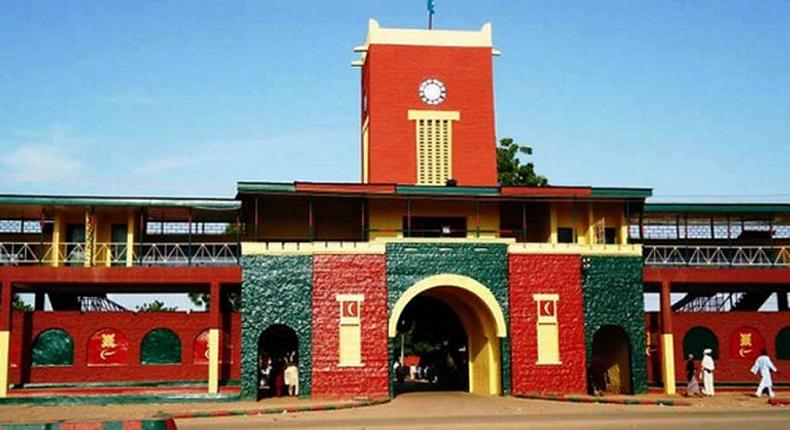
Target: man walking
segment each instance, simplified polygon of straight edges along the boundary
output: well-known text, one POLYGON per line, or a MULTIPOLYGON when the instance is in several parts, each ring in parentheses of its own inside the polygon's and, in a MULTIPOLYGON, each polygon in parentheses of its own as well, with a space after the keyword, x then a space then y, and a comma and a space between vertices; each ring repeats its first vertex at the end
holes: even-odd
POLYGON ((709 347, 703 351, 704 356, 701 363, 703 376, 703 380, 704 386, 703 391, 704 395, 709 396, 714 396, 714 378, 713 373, 715 369, 715 363, 711 355, 712 351, 709 347))
POLYGON ((761 397, 763 391, 767 388, 770 399, 775 396, 774 392, 772 389, 772 380, 771 371, 778 372, 777 368, 773 364, 769 357, 766 349, 765 348, 761 350, 761 355, 756 360, 750 371, 754 374, 760 374, 761 379, 755 394, 756 397, 761 397))

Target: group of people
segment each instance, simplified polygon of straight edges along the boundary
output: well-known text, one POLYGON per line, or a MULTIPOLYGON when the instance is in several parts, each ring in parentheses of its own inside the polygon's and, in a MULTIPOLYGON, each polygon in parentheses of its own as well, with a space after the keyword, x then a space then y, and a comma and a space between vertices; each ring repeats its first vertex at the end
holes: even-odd
POLYGON ((282 397, 287 387, 287 396, 299 396, 299 370, 293 353, 286 357, 281 357, 277 358, 265 357, 260 357, 260 387, 263 392, 263 397, 282 397))
MULTIPOLYGON (((713 358, 711 349, 705 349, 703 352, 703 358, 701 362, 701 371, 700 373, 703 384, 702 390, 700 389, 697 369, 693 354, 688 354, 688 358, 686 362, 687 396, 696 396, 700 395, 711 396, 715 395, 714 380, 715 362, 713 358)), ((766 349, 762 349, 760 356, 756 359, 751 369, 752 373, 761 377, 760 382, 755 393, 755 397, 761 397, 763 392, 767 390, 769 397, 773 398, 775 396, 772 385, 772 377, 771 372, 778 372, 778 370, 772 362, 768 354, 766 349)))

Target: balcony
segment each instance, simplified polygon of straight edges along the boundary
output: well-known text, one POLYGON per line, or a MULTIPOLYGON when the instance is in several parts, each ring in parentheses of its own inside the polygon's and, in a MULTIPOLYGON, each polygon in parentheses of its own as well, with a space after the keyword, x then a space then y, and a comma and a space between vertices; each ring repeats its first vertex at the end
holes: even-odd
POLYGON ((50 242, 0 242, 0 265, 9 266, 47 265, 54 266, 108 267, 117 266, 226 266, 239 264, 240 248, 237 242, 194 242, 190 243, 170 242, 138 243, 130 248, 126 242, 114 243, 98 243, 89 248, 83 243, 70 242, 57 244, 50 242))
POLYGON ((732 267, 761 268, 790 268, 790 246, 726 246, 704 245, 699 246, 669 245, 643 245, 644 266, 691 267, 707 267, 711 268, 732 267))

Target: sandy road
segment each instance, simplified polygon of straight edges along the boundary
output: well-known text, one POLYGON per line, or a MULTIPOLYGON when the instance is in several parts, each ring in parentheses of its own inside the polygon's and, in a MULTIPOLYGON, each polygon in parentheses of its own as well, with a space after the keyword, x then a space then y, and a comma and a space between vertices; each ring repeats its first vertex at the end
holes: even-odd
POLYGON ((499 429, 603 429, 715 428, 719 430, 752 428, 761 430, 790 429, 790 408, 764 407, 764 401, 739 404, 714 404, 703 407, 679 407, 598 405, 533 401, 519 399, 477 397, 462 393, 413 393, 397 397, 389 404, 360 409, 298 414, 285 414, 270 416, 183 420, 177 422, 180 430, 234 429, 476 429, 494 430, 499 429))

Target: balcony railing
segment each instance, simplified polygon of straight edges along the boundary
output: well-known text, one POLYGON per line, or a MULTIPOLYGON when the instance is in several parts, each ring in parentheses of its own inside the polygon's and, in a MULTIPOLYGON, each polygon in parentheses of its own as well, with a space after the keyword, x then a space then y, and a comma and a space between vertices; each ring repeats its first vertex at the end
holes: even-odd
POLYGON ((182 266, 236 265, 239 261, 240 249, 237 243, 139 243, 130 248, 126 243, 98 243, 89 250, 84 243, 62 243, 55 245, 50 242, 0 242, 0 265, 52 265, 75 266, 182 266))
POLYGON ((649 245, 643 245, 644 264, 648 266, 684 266, 707 267, 779 267, 790 268, 790 247, 782 246, 777 247, 765 246, 697 246, 649 245))

